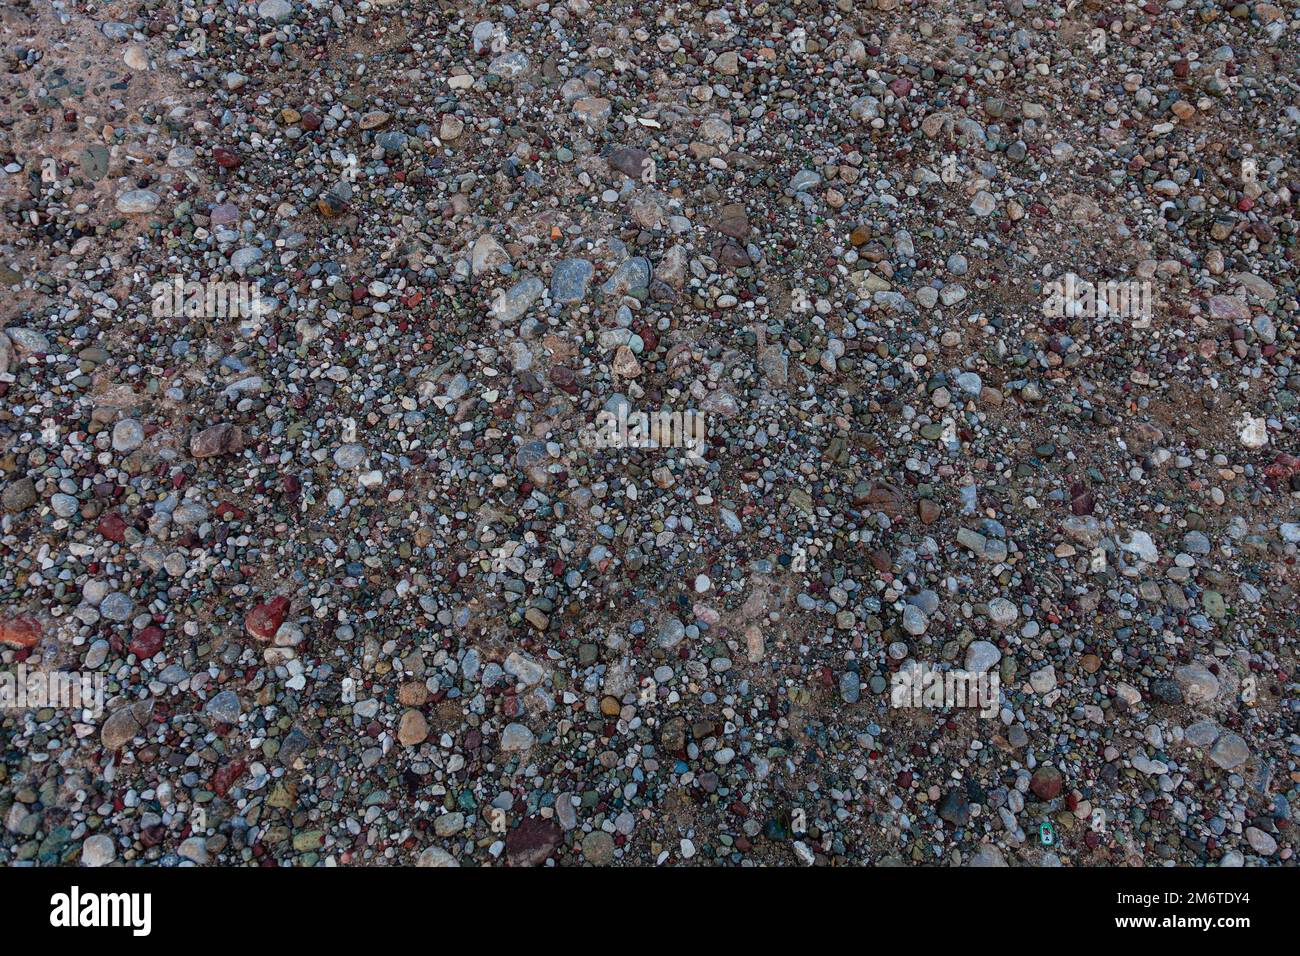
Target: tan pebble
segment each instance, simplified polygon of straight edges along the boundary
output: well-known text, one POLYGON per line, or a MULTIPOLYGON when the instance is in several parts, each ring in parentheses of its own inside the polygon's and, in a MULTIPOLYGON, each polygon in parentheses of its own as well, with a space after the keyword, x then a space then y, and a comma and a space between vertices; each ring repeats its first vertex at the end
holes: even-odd
POLYGON ((126 48, 123 54, 124 61, 129 68, 138 71, 145 71, 149 69, 149 60, 147 51, 142 45, 136 44, 132 44, 126 48))
POLYGON ((398 740, 404 746, 414 746, 426 740, 428 736, 428 724, 423 714, 417 710, 411 709, 404 712, 399 723, 398 734, 398 740))
POLYGON ((403 683, 399 689, 398 699, 401 704, 408 707, 417 707, 427 702, 429 694, 428 689, 424 683, 416 681, 403 683))

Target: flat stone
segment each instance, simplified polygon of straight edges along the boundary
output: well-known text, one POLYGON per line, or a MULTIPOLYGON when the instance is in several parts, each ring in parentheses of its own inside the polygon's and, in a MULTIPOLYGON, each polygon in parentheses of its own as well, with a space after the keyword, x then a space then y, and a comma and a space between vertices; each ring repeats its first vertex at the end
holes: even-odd
POLYGON ((14 514, 23 512, 37 503, 38 497, 34 482, 30 478, 24 477, 6 485, 0 496, 0 504, 7 513, 14 514))
POLYGON ((530 63, 526 55, 520 52, 507 52, 501 54, 491 61, 488 71, 503 78, 514 78, 528 71, 530 63))
POLYGON ((286 0, 261 0, 257 8, 259 17, 274 22, 284 22, 292 16, 292 4, 286 0))
POLYGON ((508 752, 519 752, 529 750, 534 744, 534 735, 527 727, 519 723, 511 723, 506 725, 501 734, 500 745, 502 750, 508 752))
POLYGON ((120 750, 135 737, 141 734, 151 718, 154 704, 152 698, 125 705, 117 709, 105 720, 101 732, 101 741, 105 749, 110 752, 120 750))
POLYGON ((1209 754, 1210 758, 1216 765, 1225 770, 1234 770, 1248 761, 1251 756, 1250 750, 1244 739, 1234 733, 1229 732, 1221 735, 1212 747, 1209 754))
POLYGON ((631 257, 620 264, 611 276, 602 286, 602 292, 608 297, 646 290, 651 280, 652 271, 650 261, 643 257, 631 257))
POLYGON ((1050 664, 1030 674, 1030 684, 1035 693, 1042 695, 1048 693, 1056 687, 1056 678, 1054 666, 1050 664))
POLYGON ((112 444, 115 451, 128 453, 140 447, 144 440, 144 430, 140 423, 132 419, 123 419, 115 424, 112 434, 112 444))
POLYGON ((542 295, 546 287, 541 280, 533 276, 527 276, 497 295, 491 307, 492 314, 499 320, 512 323, 521 318, 542 295))
POLYGON ((557 264, 553 272, 550 285, 550 297, 553 302, 563 305, 581 302, 585 297, 590 283, 594 275, 593 263, 585 259, 566 259, 557 264))
POLYGON ((238 723, 242 710, 239 698, 235 691, 227 689, 213 696, 204 707, 204 713, 218 723, 233 725, 238 723))
POLYGON ((399 743, 408 747, 415 746, 425 741, 429 734, 429 730, 426 718, 418 709, 407 709, 400 718, 397 736, 399 743))
POLYGON ((427 847, 419 856, 416 861, 416 867, 460 867, 459 863, 451 854, 439 847, 427 847))
POLYGON ((1220 687, 1218 679, 1204 666, 1198 663, 1193 663, 1175 668, 1173 678, 1182 692, 1187 703, 1194 705, 1213 701, 1218 695, 1220 687))
POLYGON ((594 866, 606 866, 613 862, 615 847, 613 837, 603 831, 598 830, 587 834, 582 840, 582 850, 584 858, 588 863, 594 866))
POLYGON ((190 442, 190 453, 195 458, 205 458, 237 453, 243 449, 243 436, 240 428, 230 423, 220 423, 204 429, 194 434, 190 442))
POLYGON ((592 132, 598 132, 606 127, 612 112, 612 105, 610 100, 599 97, 584 97, 573 104, 572 111, 575 118, 581 122, 592 132))
POLYGON ((642 149, 633 147, 613 147, 606 156, 606 160, 610 167, 637 181, 641 181, 646 170, 650 168, 647 164, 652 160, 649 153, 642 149))
POLYGON ((987 641, 974 641, 968 646, 964 669, 973 673, 984 673, 997 664, 1001 659, 1001 653, 995 645, 987 641))
POLYGON ((938 805, 937 812, 940 818, 950 823, 956 827, 964 827, 970 820, 970 804, 965 794, 956 788, 947 792, 938 805))
POLYGON ((476 239, 471 249, 470 260, 472 273, 476 276, 484 274, 499 267, 510 263, 510 257, 506 250, 495 237, 484 233, 476 239))
POLYGON ((1154 563, 1159 560, 1159 553, 1151 537, 1147 532, 1140 530, 1131 530, 1125 534, 1121 534, 1117 542, 1122 550, 1135 555, 1145 562, 1154 563))
POLYGON ((160 204, 161 200, 158 194, 150 190, 144 189, 134 189, 122 193, 117 198, 115 204, 117 211, 126 214, 146 214, 154 212, 160 204))
POLYGON ((1001 850, 990 844, 981 844, 972 855, 967 865, 971 867, 1005 867, 1009 866, 1001 850))
POLYGON ((5 329, 4 332, 14 348, 20 356, 31 355, 43 355, 51 353, 51 343, 47 336, 35 330, 20 326, 12 326, 5 329))
POLYGON ((82 844, 81 855, 81 865, 88 867, 102 867, 111 864, 116 856, 116 848, 110 836, 97 834, 87 838, 82 844))
POLYGON ((1277 850, 1278 846, 1276 841, 1271 835, 1256 827, 1252 826, 1246 828, 1245 835, 1249 844, 1255 852, 1263 856, 1272 856, 1277 850))

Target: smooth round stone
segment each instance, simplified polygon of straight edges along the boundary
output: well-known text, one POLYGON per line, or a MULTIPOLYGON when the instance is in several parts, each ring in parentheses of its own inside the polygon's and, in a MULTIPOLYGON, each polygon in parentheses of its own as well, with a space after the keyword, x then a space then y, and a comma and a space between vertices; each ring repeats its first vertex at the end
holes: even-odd
POLYGON ((920 608, 909 604, 904 607, 902 619, 903 628, 911 635, 918 636, 925 633, 928 625, 928 620, 925 614, 920 608))
POLYGON ((116 852, 112 839, 108 835, 97 834, 87 838, 83 843, 81 853, 81 862, 84 867, 105 867, 114 861, 116 852))
POLYGON ((987 641, 975 641, 968 647, 965 665, 965 669, 974 673, 984 673, 997 664, 1001 658, 1001 653, 995 645, 987 641))
POLYGON ((261 259, 263 254, 261 249, 257 247, 244 247, 232 254, 230 258, 231 266, 238 272, 242 273, 261 259))
POLYGON ((94 670, 99 668, 104 663, 112 646, 106 641, 101 639, 93 643, 88 651, 84 662, 87 669, 94 670))
POLYGON ((289 19, 292 15, 292 5, 286 0, 262 0, 257 9, 260 18, 274 22, 282 22, 289 19))
POLYGON ((534 744, 534 734, 525 726, 518 723, 510 723, 504 728, 500 740, 501 749, 508 752, 515 752, 529 750, 534 744))
POLYGON ((157 209, 161 201, 157 193, 146 189, 134 189, 123 193, 116 198, 116 209, 120 212, 126 214, 146 214, 151 213, 157 209))
POLYGON ((50 500, 52 509, 59 518, 70 518, 78 512, 80 504, 76 498, 70 495, 59 493, 52 496, 50 500))
POLYGON ((145 71, 149 69, 149 60, 148 53, 145 47, 139 44, 133 44, 124 49, 123 60, 130 69, 137 71, 145 71))
POLYGON ((596 830, 583 837, 582 848, 583 855, 587 862, 594 866, 607 866, 614 860, 615 844, 612 836, 600 830, 596 830))
POLYGON ((112 434, 112 445, 114 450, 119 452, 128 453, 137 449, 142 445, 145 437, 142 425, 133 419, 123 419, 115 424, 112 434))
POLYGON ((990 619, 998 626, 1006 626, 1015 621, 1019 613, 1017 607, 1011 602, 1003 598, 995 598, 989 602, 988 606, 990 619))
POLYGON ((658 642, 660 647, 667 649, 674 647, 684 638, 686 629, 684 624, 678 619, 674 617, 668 617, 661 625, 658 632, 658 642))
POLYGON ((181 843, 177 850, 179 856, 196 864, 200 865, 207 864, 209 857, 205 838, 194 836, 188 838, 181 843))
POLYGON ((109 620, 120 622, 124 622, 130 619, 134 608, 134 603, 130 597, 120 592, 113 592, 104 597, 99 606, 100 613, 109 620))
POLYGON ((366 459, 366 451, 365 446, 358 443, 349 443, 339 447, 333 455, 336 467, 345 471, 355 470, 361 466, 366 459))
POLYGON ((456 867, 460 865, 451 854, 439 847, 429 847, 424 850, 417 859, 416 867, 456 867))
POLYGON ((192 166, 197 157, 197 153, 193 148, 183 145, 177 145, 169 151, 167 159, 167 166, 174 168, 186 168, 192 166))

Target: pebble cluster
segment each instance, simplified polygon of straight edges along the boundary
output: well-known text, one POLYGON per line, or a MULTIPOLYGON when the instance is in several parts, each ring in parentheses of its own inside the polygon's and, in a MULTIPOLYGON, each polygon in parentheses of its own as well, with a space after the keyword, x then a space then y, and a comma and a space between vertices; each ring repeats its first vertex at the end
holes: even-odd
POLYGON ((1228 0, 795 0, 706 4, 436 0, 14 0, 0 10, 0 663, 101 675, 104 712, 48 707, 0 711, 0 865, 1294 865, 1300 756, 1295 668, 1300 616, 1300 292, 1300 7, 1228 0), (603 411, 699 411, 707 425, 703 449, 594 446, 580 438, 603 411), (892 675, 913 664, 998 675, 997 711, 891 706, 892 675), (1150 321, 1098 307, 1043 308, 1062 276, 1150 284, 1150 321), (171 282, 251 284, 257 306, 240 314, 159 314, 152 289, 171 282))

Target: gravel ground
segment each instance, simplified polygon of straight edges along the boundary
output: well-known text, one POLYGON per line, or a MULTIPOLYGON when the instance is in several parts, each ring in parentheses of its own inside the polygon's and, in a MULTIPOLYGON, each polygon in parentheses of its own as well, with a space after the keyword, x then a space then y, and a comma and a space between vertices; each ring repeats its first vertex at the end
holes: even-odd
POLYGON ((1278 3, 915 0, 647 5, 610 2, 13 1, 0 10, 0 324, 0 667, 88 674, 103 691, 103 707, 17 706, 0 711, 0 865, 1294 865, 1300 756, 1295 683, 1300 531, 1300 347, 1296 331, 1300 176, 1300 9, 1278 3), (960 671, 999 685, 991 706, 898 706, 893 682, 919 668, 960 671), (621 412, 698 413, 699 440, 613 445, 595 433, 621 412), (168 305, 159 288, 244 290, 243 308, 168 305), (1130 304, 1078 293, 1084 282, 1135 291, 1130 304))

